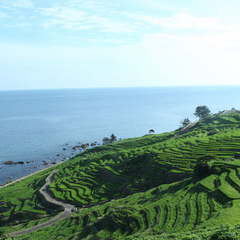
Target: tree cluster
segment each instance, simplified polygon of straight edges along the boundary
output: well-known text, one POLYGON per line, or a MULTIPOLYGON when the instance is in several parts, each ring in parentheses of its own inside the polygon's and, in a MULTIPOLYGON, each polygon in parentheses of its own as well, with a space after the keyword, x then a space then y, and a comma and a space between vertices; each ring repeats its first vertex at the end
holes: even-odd
MULTIPOLYGON (((209 116, 210 116, 211 111, 210 110, 207 106, 203 105, 204 106, 199 106, 196 108, 194 113, 193 113, 197 118, 198 116, 200 121, 201 120, 209 116)), ((180 124, 180 128, 183 128, 190 124, 191 122, 188 118, 184 118, 186 119, 181 120, 180 124)))
POLYGON ((102 141, 103 143, 102 142, 103 145, 115 142, 116 140, 117 142, 117 137, 113 134, 111 134, 110 138, 106 137, 104 137, 102 141))

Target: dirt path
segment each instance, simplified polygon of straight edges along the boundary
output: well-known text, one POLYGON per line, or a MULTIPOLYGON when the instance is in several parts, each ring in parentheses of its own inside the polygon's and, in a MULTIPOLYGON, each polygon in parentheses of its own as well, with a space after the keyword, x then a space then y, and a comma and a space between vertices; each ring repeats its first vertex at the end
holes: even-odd
POLYGON ((173 138, 177 138, 179 136, 183 134, 195 126, 199 121, 199 120, 196 121, 191 123, 182 129, 181 132, 177 133, 173 138))
POLYGON ((46 178, 46 182, 39 191, 42 194, 46 201, 50 202, 54 204, 62 206, 65 210, 54 218, 45 223, 38 225, 30 229, 25 230, 14 233, 11 233, 10 236, 15 236, 27 233, 34 231, 50 226, 59 221, 70 215, 75 206, 70 204, 66 204, 57 200, 53 199, 47 191, 48 186, 51 184, 54 176, 58 171, 57 169, 56 171, 54 171, 46 178))

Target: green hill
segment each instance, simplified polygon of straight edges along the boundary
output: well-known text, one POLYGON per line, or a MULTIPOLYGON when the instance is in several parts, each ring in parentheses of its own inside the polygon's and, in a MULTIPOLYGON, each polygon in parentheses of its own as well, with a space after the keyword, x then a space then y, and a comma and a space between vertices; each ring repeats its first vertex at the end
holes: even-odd
POLYGON ((173 132, 154 135, 149 135, 139 138, 123 140, 115 143, 90 149, 68 161, 39 173, 4 188, 0 189, 0 236, 28 228, 46 221, 54 216, 62 209, 57 206, 43 201, 38 190, 45 183, 44 179, 55 169, 59 170, 47 191, 58 200, 75 205, 79 208, 69 216, 53 225, 31 233, 13 237, 16 239, 141 239, 238 239, 238 228, 240 212, 240 160, 236 160, 240 157, 240 113, 230 113, 223 115, 217 114, 199 122, 187 131, 181 132, 181 128, 173 132), (211 174, 202 179, 194 174, 194 168, 198 158, 207 154, 216 155, 216 160, 211 163, 211 174), (219 238, 228 234, 232 234, 231 238, 219 238))

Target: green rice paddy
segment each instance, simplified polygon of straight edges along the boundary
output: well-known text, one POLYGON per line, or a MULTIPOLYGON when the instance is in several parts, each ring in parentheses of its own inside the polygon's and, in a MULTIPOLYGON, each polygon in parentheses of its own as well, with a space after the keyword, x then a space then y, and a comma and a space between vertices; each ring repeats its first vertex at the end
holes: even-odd
MULTIPOLYGON (((54 168, 59 170, 48 190, 56 199, 77 205, 78 209, 68 217, 58 222, 54 225, 29 234, 16 237, 14 239, 130 239, 148 238, 153 239, 166 239, 170 236, 174 239, 184 239, 184 234, 188 235, 190 239, 208 239, 219 230, 222 223, 227 223, 233 226, 239 224, 240 208, 240 160, 237 160, 240 149, 239 113, 222 115, 214 115, 199 123, 188 131, 175 137, 181 130, 157 135, 149 135, 139 138, 123 140, 115 143, 90 149, 54 168), (212 174, 202 179, 194 175, 194 167, 198 157, 206 154, 214 154, 218 159, 212 165, 212 174), (190 230, 194 236, 198 235, 202 238, 191 238, 190 230), (206 229, 214 229, 210 233, 206 229)), ((15 222, 18 214, 30 213, 35 217, 33 224, 38 224, 39 219, 49 218, 53 212, 48 207, 37 195, 38 190, 44 183, 44 179, 50 174, 49 169, 32 177, 0 190, 0 218, 2 226, 1 230, 6 234, 30 226, 15 222), (7 222, 13 225, 11 229, 3 224, 7 222)), ((31 220, 26 214, 24 219, 25 223, 31 220)), ((237 234, 238 228, 233 227, 232 232, 237 234)))

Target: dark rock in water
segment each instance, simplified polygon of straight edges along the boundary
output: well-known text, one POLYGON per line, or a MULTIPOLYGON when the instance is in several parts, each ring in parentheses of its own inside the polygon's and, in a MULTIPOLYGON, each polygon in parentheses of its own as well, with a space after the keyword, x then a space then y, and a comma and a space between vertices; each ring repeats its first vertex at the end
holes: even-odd
POLYGON ((12 179, 11 175, 9 178, 10 179, 12 179))
POLYGON ((18 161, 20 162, 14 162, 14 164, 24 164, 24 162, 22 161, 18 161))
POLYGON ((14 164, 14 162, 10 160, 10 161, 3 162, 3 164, 8 164, 6 165, 14 164))
POLYGON ((89 145, 87 142, 86 144, 82 144, 81 147, 81 148, 86 150, 86 149, 89 145))
POLYGON ((60 156, 60 154, 57 154, 57 156, 60 156))
POLYGON ((25 162, 28 163, 30 163, 30 161, 25 162))
POLYGON ((77 146, 79 145, 75 146, 74 145, 73 149, 76 150, 82 146, 77 146))
POLYGON ((96 146, 96 143, 91 143, 91 146, 96 146))
POLYGON ((63 150, 66 150, 66 148, 63 148, 63 150))
POLYGON ((68 143, 65 144, 68 145, 68 143))
POLYGON ((57 164, 57 161, 53 161, 55 162, 51 162, 51 164, 57 164))
POLYGON ((46 162, 42 165, 46 165, 45 166, 49 164, 46 162))

